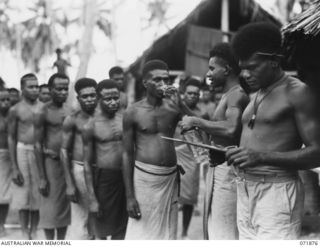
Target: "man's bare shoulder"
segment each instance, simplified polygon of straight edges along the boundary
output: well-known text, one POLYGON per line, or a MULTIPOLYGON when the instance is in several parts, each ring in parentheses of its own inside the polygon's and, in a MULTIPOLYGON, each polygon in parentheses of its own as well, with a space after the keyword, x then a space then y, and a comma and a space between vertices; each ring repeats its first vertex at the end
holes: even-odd
POLYGON ((146 106, 146 100, 144 99, 141 100, 134 103, 130 106, 124 111, 124 115, 128 116, 129 115, 135 114, 140 109, 146 106))
POLYGON ((138 101, 134 103, 129 107, 127 108, 130 109, 130 108, 134 109, 138 108, 143 107, 146 105, 146 99, 145 98, 143 99, 138 101))
POLYGON ((93 134, 93 130, 94 130, 95 123, 98 119, 99 116, 97 115, 93 115, 95 116, 90 117, 86 123, 85 123, 81 132, 82 134, 87 136, 93 134))
POLYGON ((25 102, 19 101, 19 102, 15 104, 15 105, 10 108, 10 111, 13 112, 18 115, 19 113, 20 112, 24 110, 25 108, 25 102))
POLYGON ((288 77, 288 80, 286 86, 286 93, 291 104, 295 105, 304 104, 314 104, 316 101, 317 97, 314 91, 307 85, 298 79, 292 77, 288 77))
POLYGON ((74 127, 76 126, 77 116, 77 114, 73 113, 69 115, 65 118, 65 119, 63 123, 63 129, 66 130, 70 130, 74 127))
POLYGON ((230 93, 227 98, 227 101, 228 107, 237 107, 242 108, 246 106, 249 103, 250 99, 248 95, 246 93, 242 88, 243 87, 240 87, 230 93))

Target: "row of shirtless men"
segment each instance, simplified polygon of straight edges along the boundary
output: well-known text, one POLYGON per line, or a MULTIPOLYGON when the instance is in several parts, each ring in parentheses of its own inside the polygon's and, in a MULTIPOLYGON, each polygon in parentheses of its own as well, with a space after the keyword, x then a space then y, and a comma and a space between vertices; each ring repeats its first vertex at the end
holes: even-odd
POLYGON ((117 82, 119 78, 107 79, 98 83, 92 78, 80 78, 74 86, 79 104, 75 109, 69 110, 66 103, 70 78, 62 74, 53 74, 47 82, 52 100, 44 104, 37 100, 39 92, 37 77, 33 74, 25 74, 21 79, 22 100, 11 108, 8 89, 0 89, 0 132, 1 198, 0 212, 8 211, 5 195, 11 193, 10 208, 18 210, 23 236, 29 239, 35 238, 37 227, 43 229, 47 239, 91 239, 106 239, 107 235, 114 239, 177 239, 179 182, 184 170, 178 165, 175 144, 161 137, 174 137, 177 126, 182 130, 180 138, 197 133, 202 142, 220 147, 219 151, 211 148, 208 157, 210 164, 206 178, 206 191, 203 223, 205 239, 296 239, 300 236, 304 193, 298 170, 315 168, 320 158, 320 126, 316 95, 306 84, 285 74, 280 65, 281 55, 281 35, 279 29, 267 23, 253 23, 242 27, 236 34, 231 43, 217 43, 210 52, 207 76, 215 90, 224 94, 210 119, 204 118, 196 102, 199 95, 200 86, 196 80, 191 79, 186 82, 184 100, 170 83, 169 69, 166 63, 160 60, 150 60, 142 66, 142 83, 146 90, 145 97, 126 108, 125 96, 117 82), (240 85, 240 75, 250 90, 246 92, 240 85))

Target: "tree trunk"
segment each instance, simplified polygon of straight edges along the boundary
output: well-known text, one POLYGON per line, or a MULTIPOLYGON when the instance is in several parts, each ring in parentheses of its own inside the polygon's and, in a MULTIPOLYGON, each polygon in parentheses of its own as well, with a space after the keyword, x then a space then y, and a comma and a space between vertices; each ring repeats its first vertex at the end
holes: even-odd
POLYGON ((93 31, 96 24, 97 18, 98 13, 97 2, 96 0, 85 0, 84 9, 83 8, 84 14, 83 12, 84 19, 83 21, 84 25, 84 29, 82 37, 80 41, 79 48, 80 52, 80 63, 77 74, 76 79, 86 76, 89 61, 92 50, 92 45, 93 31))
POLYGON ((83 8, 83 18, 82 23, 84 26, 83 33, 80 41, 79 48, 79 52, 80 62, 76 76, 75 80, 70 83, 69 89, 69 93, 68 104, 72 109, 77 108, 77 103, 75 95, 74 86, 75 81, 78 79, 86 76, 89 62, 92 50, 93 31, 97 21, 98 11, 97 0, 85 0, 83 8))

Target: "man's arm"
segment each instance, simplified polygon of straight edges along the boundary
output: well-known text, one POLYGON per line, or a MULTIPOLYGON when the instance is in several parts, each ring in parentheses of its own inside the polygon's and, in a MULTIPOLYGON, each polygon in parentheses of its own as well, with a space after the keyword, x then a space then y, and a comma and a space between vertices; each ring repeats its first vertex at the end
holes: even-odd
POLYGON ((60 158, 62 162, 66 180, 67 187, 66 192, 68 198, 73 202, 78 202, 77 193, 77 191, 75 185, 74 178, 71 171, 72 167, 72 166, 69 155, 72 151, 72 147, 74 138, 75 130, 75 120, 73 116, 69 116, 64 120, 62 130, 62 142, 60 152, 60 158))
POLYGON ((43 150, 43 146, 45 131, 45 111, 43 107, 40 111, 35 114, 34 123, 34 127, 35 151, 36 163, 38 170, 40 179, 39 188, 40 193, 44 196, 48 196, 49 192, 49 186, 47 178, 47 175, 45 171, 44 157, 43 150))
POLYGON ((236 95, 230 95, 227 103, 227 107, 225 115, 227 120, 221 121, 211 121, 200 118, 194 117, 189 117, 185 116, 182 121, 182 125, 183 129, 189 129, 193 127, 197 127, 205 131, 205 132, 214 136, 233 139, 239 136, 239 133, 241 129, 241 119, 243 111, 249 102, 249 98, 244 94, 240 94, 236 95))
POLYGON ((12 170, 13 174, 12 175, 13 181, 16 185, 21 186, 23 185, 24 181, 23 175, 22 174, 18 166, 17 161, 17 143, 18 119, 16 110, 17 110, 15 106, 10 109, 9 113, 8 122, 8 147, 12 166, 12 170))
POLYGON ((256 152, 251 150, 247 150, 243 148, 232 149, 227 152, 227 156, 230 164, 239 165, 240 167, 253 166, 263 163, 264 164, 268 164, 276 166, 280 166, 287 169, 311 169, 320 166, 320 116, 316 96, 307 85, 297 85, 292 89, 290 89, 289 95, 289 99, 293 108, 296 125, 301 138, 305 146, 305 148, 295 150, 287 152, 256 152))
POLYGON ((84 127, 84 129, 82 133, 83 144, 83 148, 84 160, 83 158, 84 165, 84 169, 85 181, 86 185, 89 195, 89 211, 92 213, 98 213, 99 211, 99 205, 97 199, 95 195, 93 180, 92 164, 93 146, 94 137, 93 130, 93 122, 94 121, 90 120, 89 121, 84 127))
POLYGON ((135 197, 134 190, 133 178, 134 158, 134 112, 132 107, 124 112, 123 121, 123 146, 124 148, 123 153, 123 157, 122 168, 125 187, 126 191, 127 203, 127 210, 130 217, 138 219, 142 216, 139 207, 139 205, 135 197))

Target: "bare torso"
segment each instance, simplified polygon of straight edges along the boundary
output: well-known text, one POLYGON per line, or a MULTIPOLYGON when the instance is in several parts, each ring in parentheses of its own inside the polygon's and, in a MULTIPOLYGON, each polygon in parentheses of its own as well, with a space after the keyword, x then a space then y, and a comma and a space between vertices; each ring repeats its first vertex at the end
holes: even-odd
MULTIPOLYGON (((253 129, 249 128, 248 125, 253 113, 254 100, 251 101, 245 111, 242 118, 243 128, 240 145, 253 150, 266 152, 270 151, 282 152, 299 149, 302 145, 302 141, 297 128, 295 119, 294 110, 289 100, 288 93, 293 87, 298 87, 302 82, 292 78, 285 77, 282 83, 271 91, 262 101, 258 108, 256 119, 253 129)), ((277 172, 284 169, 277 166, 264 166, 262 165, 247 169, 256 172, 277 172)), ((261 101, 261 96, 257 98, 257 102, 261 101)))
POLYGON ((161 166, 176 166, 176 156, 174 143, 161 139, 161 136, 173 137, 178 122, 181 118, 181 115, 178 110, 170 106, 165 99, 159 107, 154 107, 147 103, 145 98, 144 100, 138 102, 133 105, 134 109, 134 117, 135 133, 134 137, 135 143, 135 159, 142 162, 149 164, 161 166))
POLYGON ((108 118, 101 113, 99 110, 95 115, 93 119, 91 119, 92 123, 91 125, 93 128, 93 144, 94 150, 93 155, 95 158, 96 165, 101 168, 116 169, 118 170, 121 169, 122 163, 122 153, 123 149, 122 140, 122 112, 119 110, 113 118, 108 118))
MULTIPOLYGON (((226 116, 226 112, 229 106, 230 107, 236 107, 243 111, 246 106, 246 100, 248 97, 240 86, 235 87, 237 88, 231 89, 230 90, 230 91, 223 95, 216 109, 212 120, 215 121, 223 121, 227 120, 226 116), (245 103, 241 104, 241 101, 237 103, 239 105, 229 105, 234 103, 232 103, 232 98, 243 98, 245 103)), ((241 133, 241 129, 240 129, 238 134, 233 137, 235 138, 228 138, 220 136, 215 136, 213 139, 214 143, 225 147, 239 144, 240 135, 241 133)))
POLYGON ((67 112, 65 108, 65 107, 58 108, 50 103, 43 108, 44 114, 45 123, 44 130, 44 144, 45 148, 49 149, 59 154, 61 144, 62 126, 64 118, 67 116, 67 112))
POLYGON ((0 149, 8 149, 8 116, 4 116, 0 115, 0 149))
POLYGON ((22 100, 14 106, 16 113, 17 119, 17 141, 20 142, 27 144, 34 144, 34 125, 33 125, 35 113, 39 111, 41 106, 43 106, 44 105, 40 102, 36 102, 32 105, 23 100, 22 100))

